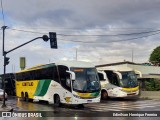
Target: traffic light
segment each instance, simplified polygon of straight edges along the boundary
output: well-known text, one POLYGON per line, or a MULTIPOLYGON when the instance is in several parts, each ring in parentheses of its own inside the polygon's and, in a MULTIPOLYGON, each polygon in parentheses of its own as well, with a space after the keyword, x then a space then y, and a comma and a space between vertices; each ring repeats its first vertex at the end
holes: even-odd
POLYGON ((52 49, 53 48, 57 49, 57 42, 56 33, 54 32, 49 32, 50 45, 52 49))
POLYGON ((9 64, 9 60, 10 58, 9 57, 5 57, 5 64, 4 62, 5 66, 9 64))

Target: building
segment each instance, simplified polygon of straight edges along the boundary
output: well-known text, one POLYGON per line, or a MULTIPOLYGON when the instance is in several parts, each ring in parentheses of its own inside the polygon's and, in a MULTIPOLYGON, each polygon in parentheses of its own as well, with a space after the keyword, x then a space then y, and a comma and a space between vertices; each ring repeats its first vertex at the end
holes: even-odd
POLYGON ((105 67, 114 66, 123 67, 127 67, 131 68, 135 71, 138 76, 138 79, 151 78, 153 78, 160 79, 160 67, 158 66, 153 66, 149 64, 145 63, 146 64, 140 64, 127 61, 123 62, 121 62, 108 64, 98 65, 95 67, 105 67))

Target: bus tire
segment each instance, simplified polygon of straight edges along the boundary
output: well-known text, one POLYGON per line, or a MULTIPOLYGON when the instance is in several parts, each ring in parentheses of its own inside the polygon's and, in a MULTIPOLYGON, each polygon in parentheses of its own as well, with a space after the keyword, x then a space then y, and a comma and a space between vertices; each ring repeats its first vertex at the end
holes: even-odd
POLYGON ((61 105, 60 99, 59 95, 54 95, 54 106, 56 107, 60 107, 61 105))
POLYGON ((21 92, 21 96, 20 100, 25 101, 25 99, 24 92, 21 92))
POLYGON ((84 108, 84 105, 82 104, 80 104, 79 103, 78 108, 82 108, 80 109, 84 108))
POLYGON ((103 100, 107 100, 108 98, 108 94, 106 90, 102 90, 101 95, 101 99, 103 100))
POLYGON ((28 102, 29 102, 29 99, 27 91, 25 94, 25 101, 28 102))

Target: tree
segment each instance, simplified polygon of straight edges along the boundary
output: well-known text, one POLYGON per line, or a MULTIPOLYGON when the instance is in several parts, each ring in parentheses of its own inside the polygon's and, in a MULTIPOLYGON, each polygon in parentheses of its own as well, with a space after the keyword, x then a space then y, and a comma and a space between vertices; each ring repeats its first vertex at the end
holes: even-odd
POLYGON ((160 66, 160 46, 159 46, 155 48, 151 54, 149 60, 153 65, 160 66))
POLYGON ((145 87, 146 91, 155 91, 155 84, 153 79, 148 79, 150 80, 145 81, 145 87))
POLYGON ((155 84, 155 87, 157 91, 160 91, 160 80, 154 80, 155 84))

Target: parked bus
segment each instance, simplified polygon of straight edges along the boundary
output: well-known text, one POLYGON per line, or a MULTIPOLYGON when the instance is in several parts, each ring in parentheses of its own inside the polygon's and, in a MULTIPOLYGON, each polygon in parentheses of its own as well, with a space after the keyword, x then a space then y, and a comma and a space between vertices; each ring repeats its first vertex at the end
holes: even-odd
POLYGON ((101 98, 103 99, 107 99, 108 97, 115 98, 120 98, 137 97, 139 94, 139 88, 136 74, 135 73, 132 68, 125 67, 111 66, 113 67, 108 66, 110 67, 97 67, 99 73, 98 73, 101 85, 101 98))
MULTIPOLYGON (((15 77, 14 73, 6 73, 5 76, 5 90, 8 95, 15 96, 15 77)), ((3 88, 2 80, 4 76, 2 73, 0 76, 0 89, 4 89, 3 88)))
POLYGON ((73 104, 77 105, 87 103, 93 103, 100 102, 101 90, 100 83, 97 71, 95 67, 91 64, 86 62, 74 61, 64 61, 62 62, 54 63, 36 66, 16 73, 16 95, 26 101, 35 99, 36 100, 40 100, 47 101, 50 103, 54 103, 56 107, 61 105, 61 103, 68 104, 73 104))

